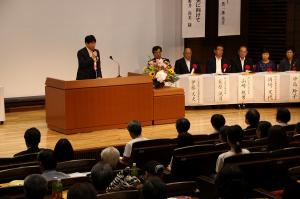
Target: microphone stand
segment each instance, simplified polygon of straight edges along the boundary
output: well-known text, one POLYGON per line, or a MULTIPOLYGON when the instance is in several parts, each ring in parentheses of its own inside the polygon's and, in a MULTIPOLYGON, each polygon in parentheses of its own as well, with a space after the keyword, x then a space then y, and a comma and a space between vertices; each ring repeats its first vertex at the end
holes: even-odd
POLYGON ((120 78, 121 77, 120 72, 120 66, 119 62, 115 61, 111 55, 109 58, 116 63, 117 63, 118 69, 118 74, 117 78, 120 78))

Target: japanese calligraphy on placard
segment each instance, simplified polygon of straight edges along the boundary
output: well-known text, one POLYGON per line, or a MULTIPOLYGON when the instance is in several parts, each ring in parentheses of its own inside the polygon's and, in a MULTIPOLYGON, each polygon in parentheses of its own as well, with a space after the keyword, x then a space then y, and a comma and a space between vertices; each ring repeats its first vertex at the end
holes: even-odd
POLYGON ((238 102, 243 103, 243 102, 252 101, 253 99, 253 76, 251 75, 240 75, 238 79, 238 102))
POLYGON ((265 101, 269 102, 278 101, 280 100, 280 75, 276 74, 269 74, 265 75, 265 101))
POLYGON ((205 18, 206 0, 182 0, 182 36, 183 38, 204 37, 205 35, 205 18))
POLYGON ((199 104, 203 103, 202 86, 202 80, 203 79, 196 76, 194 77, 190 77, 189 80, 189 103, 193 105, 199 104))
POLYGON ((219 9, 218 28, 218 36, 236 35, 240 35, 240 28, 241 8, 241 0, 219 0, 219 9))
POLYGON ((230 91, 229 84, 229 76, 227 75, 216 75, 215 78, 215 102, 218 103, 227 102, 230 100, 230 96, 229 89, 230 91))
POLYGON ((289 94, 289 101, 295 102, 298 101, 299 103, 300 99, 300 73, 290 73, 290 77, 289 94))

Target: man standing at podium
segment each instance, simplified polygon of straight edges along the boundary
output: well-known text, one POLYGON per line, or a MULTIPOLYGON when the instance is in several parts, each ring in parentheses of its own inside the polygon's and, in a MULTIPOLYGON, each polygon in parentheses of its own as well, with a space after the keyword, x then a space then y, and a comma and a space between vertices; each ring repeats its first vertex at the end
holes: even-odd
POLYGON ((95 49, 96 43, 96 39, 93 35, 89 35, 85 37, 85 47, 78 51, 77 55, 78 61, 78 67, 77 76, 76 80, 91 79, 102 78, 102 74, 100 64, 100 54, 98 49, 95 49))

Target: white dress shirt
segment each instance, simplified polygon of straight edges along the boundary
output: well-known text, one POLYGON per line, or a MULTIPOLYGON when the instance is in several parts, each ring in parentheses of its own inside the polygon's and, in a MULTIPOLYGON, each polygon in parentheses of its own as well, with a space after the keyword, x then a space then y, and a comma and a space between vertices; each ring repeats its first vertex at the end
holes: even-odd
POLYGON ((185 62, 188 68, 188 71, 192 72, 190 71, 191 67, 191 61, 186 59, 185 58, 185 62))
POLYGON ((242 67, 242 71, 244 71, 244 66, 245 58, 241 58, 240 56, 241 65, 242 67))
POLYGON ((222 68, 221 62, 222 58, 219 58, 215 57, 216 61, 216 73, 219 74, 223 73, 222 68))

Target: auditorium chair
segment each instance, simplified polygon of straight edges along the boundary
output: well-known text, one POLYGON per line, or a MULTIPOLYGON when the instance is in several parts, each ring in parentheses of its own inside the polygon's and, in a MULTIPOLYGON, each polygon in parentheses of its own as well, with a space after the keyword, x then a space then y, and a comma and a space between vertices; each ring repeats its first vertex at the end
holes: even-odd
POLYGON ((96 164, 97 161, 94 159, 81 159, 79 160, 73 160, 62 162, 57 163, 57 165, 56 170, 62 172, 66 173, 83 172, 87 172, 91 171, 92 167, 96 164))
POLYGON ((197 187, 197 182, 195 181, 184 181, 182 182, 175 182, 166 184, 166 187, 167 197, 184 196, 193 196, 193 198, 197 197, 197 195, 199 192, 198 188, 197 187))
POLYGON ((100 194, 97 195, 97 199, 139 199, 140 197, 140 192, 137 190, 124 190, 126 191, 121 191, 108 193, 100 194))
POLYGON ((41 174, 41 171, 40 166, 23 166, 25 167, 11 168, 13 169, 1 170, 0 173, 0 183, 5 183, 9 182, 13 180, 24 180, 26 176, 30 175, 31 174, 41 174))
POLYGON ((300 178, 300 166, 296 166, 298 167, 293 167, 288 170, 288 179, 286 185, 284 189, 283 196, 282 198, 284 199, 293 198, 295 196, 300 196, 300 183, 298 181, 300 178))
POLYGON ((130 163, 136 163, 139 168, 143 168, 144 164, 148 162, 149 161, 153 160, 157 161, 165 166, 169 164, 172 154, 174 148, 176 147, 177 143, 176 143, 170 139, 156 139, 154 140, 149 140, 138 142, 133 144, 132 149, 130 160, 130 163))
POLYGON ((256 128, 252 128, 250 129, 245 129, 244 132, 244 136, 247 137, 256 137, 256 128))

